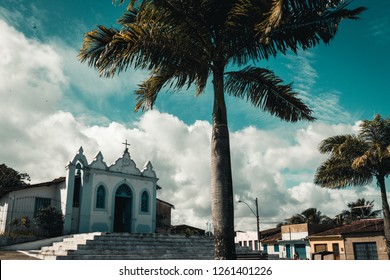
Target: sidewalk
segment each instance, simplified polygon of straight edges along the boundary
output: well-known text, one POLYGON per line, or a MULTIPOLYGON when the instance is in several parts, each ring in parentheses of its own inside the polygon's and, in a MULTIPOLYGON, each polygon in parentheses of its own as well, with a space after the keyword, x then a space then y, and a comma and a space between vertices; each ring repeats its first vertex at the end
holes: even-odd
POLYGON ((30 256, 22 252, 18 251, 0 251, 0 260, 40 260, 40 259, 30 256))

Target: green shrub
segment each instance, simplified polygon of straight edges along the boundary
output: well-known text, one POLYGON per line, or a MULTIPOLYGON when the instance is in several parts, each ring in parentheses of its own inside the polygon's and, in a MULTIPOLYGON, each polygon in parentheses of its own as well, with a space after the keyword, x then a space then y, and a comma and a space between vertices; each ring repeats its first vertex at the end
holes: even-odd
POLYGON ((60 211, 58 211, 55 207, 49 206, 48 207, 42 208, 38 211, 36 217, 35 216, 35 221, 39 229, 41 229, 46 236, 57 236, 62 234, 63 232, 63 222, 64 224, 63 216, 60 211))

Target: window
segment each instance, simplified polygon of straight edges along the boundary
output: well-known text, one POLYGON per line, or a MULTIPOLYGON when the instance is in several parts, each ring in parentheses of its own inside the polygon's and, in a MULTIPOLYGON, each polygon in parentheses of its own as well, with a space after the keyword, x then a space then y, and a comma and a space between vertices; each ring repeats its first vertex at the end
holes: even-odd
POLYGON ((355 260, 378 260, 378 256, 376 242, 363 242, 359 243, 353 243, 354 252, 355 258, 355 260))
POLYGON ((78 162, 76 165, 76 173, 74 179, 74 183, 73 202, 73 207, 80 207, 80 201, 81 183, 81 171, 82 167, 80 163, 78 162))
POLYGON ((147 192, 148 191, 144 191, 141 196, 141 212, 149 212, 149 196, 147 192))
POLYGON ((327 251, 327 244, 315 244, 314 247, 315 252, 318 252, 327 251))
POLYGON ((96 197, 96 208, 99 209, 105 209, 105 203, 106 191, 103 185, 100 185, 97 190, 96 197))
POLYGON ((264 244, 263 247, 263 249, 264 253, 268 253, 268 244, 264 244))
POLYGON ((274 244, 274 252, 279 252, 279 244, 274 244))
POLYGON ((125 184, 121 184, 123 185, 120 185, 116 192, 115 196, 118 197, 125 197, 130 198, 132 197, 132 193, 130 188, 125 184))
POLYGON ((39 210, 47 207, 50 206, 51 202, 51 199, 49 198, 44 198, 39 197, 35 198, 34 215, 35 218, 39 210))
POLYGON ((340 254, 339 245, 338 243, 333 243, 332 246, 333 252, 336 259, 339 259, 340 254))

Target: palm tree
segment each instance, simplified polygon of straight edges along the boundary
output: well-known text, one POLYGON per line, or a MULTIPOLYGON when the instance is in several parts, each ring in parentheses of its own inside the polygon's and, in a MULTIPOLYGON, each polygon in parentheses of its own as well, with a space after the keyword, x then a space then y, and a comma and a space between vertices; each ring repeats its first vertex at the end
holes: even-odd
MULTIPOLYGON (((314 120, 311 110, 297 97, 290 84, 286 84, 270 70, 249 64, 265 60, 281 52, 304 50, 318 45, 321 41, 328 43, 336 34, 340 20, 348 18, 355 19, 365 8, 346 9, 350 1, 334 0, 191 0, 130 0, 127 10, 119 20, 120 29, 110 28, 100 26, 86 34, 79 56, 80 60, 97 69, 103 77, 111 77, 130 68, 151 70, 151 76, 139 85, 139 89, 135 92, 138 100, 135 110, 147 110, 154 107, 158 93, 164 89, 179 90, 195 85, 197 95, 204 93, 210 75, 213 87, 213 97, 211 153, 211 201, 215 240, 215 259, 235 259, 233 205, 233 190, 231 169, 229 135, 225 94, 247 100, 254 106, 261 109, 286 121, 314 120), (237 71, 227 71, 227 67, 234 65, 244 68, 237 71)), ((122 4, 126 0, 113 0, 122 4)))
POLYGON ((373 211, 374 205, 374 201, 366 201, 363 197, 362 199, 358 199, 357 201, 349 203, 347 205, 350 210, 350 214, 353 220, 357 220, 370 218, 374 218, 379 216, 381 211, 377 210, 373 211))
POLYGON ((347 204, 348 210, 343 210, 340 214, 336 215, 336 223, 339 224, 352 223, 350 222, 356 221, 362 219, 375 218, 379 216, 381 211, 382 210, 373 210, 374 206, 374 201, 367 201, 363 198, 358 198, 355 202, 351 202, 347 204))
POLYGON ((389 207, 386 190, 385 179, 390 173, 390 119, 383 119, 380 115, 376 115, 372 121, 366 120, 362 121, 360 125, 360 132, 356 135, 341 135, 327 138, 320 143, 320 153, 329 154, 329 158, 317 169, 315 176, 314 182, 322 187, 334 189, 343 188, 349 186, 363 186, 369 184, 375 179, 380 190, 382 202, 382 208, 384 220, 384 231, 388 246, 388 251, 390 255, 390 222, 389 207))
POLYGON ((315 224, 327 224, 332 223, 331 219, 327 216, 326 215, 322 215, 321 211, 317 211, 317 209, 315 208, 309 208, 305 210, 300 214, 296 214, 286 220, 287 224, 298 224, 302 223, 315 224))

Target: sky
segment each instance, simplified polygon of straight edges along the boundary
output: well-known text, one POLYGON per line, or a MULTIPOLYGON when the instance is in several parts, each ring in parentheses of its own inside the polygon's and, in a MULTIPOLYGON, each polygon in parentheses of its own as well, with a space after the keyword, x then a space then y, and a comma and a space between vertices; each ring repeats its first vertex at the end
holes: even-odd
MULTIPOLYGON (((123 154, 125 139, 130 143, 130 154, 140 170, 150 160, 159 179, 158 197, 175 205, 172 215, 172 224, 186 224, 206 229, 206 223, 211 222, 210 197, 210 151, 212 92, 210 86, 202 96, 195 97, 193 89, 174 94, 160 93, 154 111, 134 112, 135 99, 133 93, 139 83, 148 76, 148 72, 131 70, 111 79, 101 78, 95 70, 79 62, 77 57, 85 33, 100 25, 116 27, 115 21, 126 9, 122 6, 114 6, 110 1, 2 0, 0 7, 0 161, 20 172, 29 173, 32 183, 50 181, 65 174, 65 166, 82 146, 89 162, 100 150, 109 165, 123 154)), ((293 88, 313 111, 317 120, 313 122, 285 123, 253 107, 245 101, 227 98, 235 201, 243 200, 254 210, 254 199, 259 198, 260 229, 270 228, 290 217, 312 206, 331 218, 347 208, 347 204, 361 198, 374 201, 375 208, 381 209, 379 190, 374 183, 365 187, 330 190, 321 188, 312 183, 316 169, 326 158, 318 152, 318 144, 324 139, 333 135, 357 133, 360 120, 373 118, 376 113, 389 118, 390 88, 389 52, 390 46, 390 2, 381 0, 354 0, 349 7, 367 6, 359 21, 343 21, 335 38, 327 45, 322 44, 311 50, 294 54, 281 55, 259 64, 272 70, 287 83, 293 83, 293 88)), ((245 204, 235 203, 235 230, 256 230, 256 218, 245 204)))

